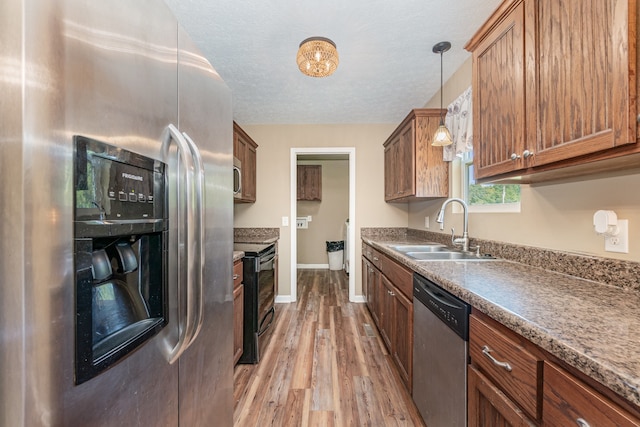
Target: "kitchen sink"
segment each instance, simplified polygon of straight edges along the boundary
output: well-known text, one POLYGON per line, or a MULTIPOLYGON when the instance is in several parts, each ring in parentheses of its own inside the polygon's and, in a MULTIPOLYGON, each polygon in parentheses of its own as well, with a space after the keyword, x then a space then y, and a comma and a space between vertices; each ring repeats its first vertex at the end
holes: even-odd
POLYGON ((395 250, 403 253, 416 252, 421 252, 425 253, 445 251, 451 251, 445 245, 433 242, 428 242, 428 243, 413 245, 394 245, 389 247, 395 250))
POLYGON ((406 252, 405 255, 417 260, 426 261, 459 260, 472 261, 495 260, 495 257, 487 256, 478 256, 472 253, 459 252, 459 251, 442 250, 442 251, 433 252, 415 251, 406 252))

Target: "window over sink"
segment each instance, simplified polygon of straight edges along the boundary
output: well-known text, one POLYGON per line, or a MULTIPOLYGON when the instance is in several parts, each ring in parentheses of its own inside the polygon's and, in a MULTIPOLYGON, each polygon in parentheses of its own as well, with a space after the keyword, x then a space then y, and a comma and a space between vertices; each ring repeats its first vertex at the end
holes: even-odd
POLYGON ((473 151, 462 153, 460 162, 461 180, 462 198, 467 202, 470 212, 496 213, 515 212, 520 212, 520 206, 521 192, 520 185, 516 184, 477 184, 474 178, 473 151))

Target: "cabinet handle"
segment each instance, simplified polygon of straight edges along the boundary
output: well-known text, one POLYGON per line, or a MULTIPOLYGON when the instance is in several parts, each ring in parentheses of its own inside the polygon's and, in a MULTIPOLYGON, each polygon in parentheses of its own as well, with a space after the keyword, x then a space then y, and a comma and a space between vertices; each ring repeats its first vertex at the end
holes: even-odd
POLYGON ((239 278, 239 275, 238 274, 234 274, 233 276, 233 280, 235 280, 239 278))
POLYGON ((523 153, 523 157, 526 159, 534 156, 534 152, 529 150, 525 150, 523 153))
POLYGON ((378 258, 374 256, 373 259, 375 261, 379 261, 379 258, 378 258))
POLYGON ((514 161, 515 161, 521 158, 522 157, 516 154, 517 153, 512 153, 510 157, 511 160, 514 161))
POLYGON ((395 293, 391 291, 388 291, 389 295, 393 297, 394 295, 395 297, 395 293))
POLYGON ((504 368, 507 371, 511 373, 512 369, 511 365, 507 362, 501 362, 497 360, 490 354, 491 350, 486 344, 482 349, 482 353, 491 360, 494 365, 504 368))
POLYGON ((582 418, 578 418, 577 420, 576 418, 576 422, 579 427, 590 427, 590 424, 582 418))

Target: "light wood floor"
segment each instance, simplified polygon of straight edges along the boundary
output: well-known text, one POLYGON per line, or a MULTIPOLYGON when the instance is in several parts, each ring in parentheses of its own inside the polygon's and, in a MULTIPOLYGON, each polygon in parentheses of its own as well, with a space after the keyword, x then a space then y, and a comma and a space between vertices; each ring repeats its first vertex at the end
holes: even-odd
POLYGON ((234 372, 234 395, 235 401, 234 424, 241 427, 262 426, 425 426, 399 377, 365 305, 348 302, 348 280, 344 271, 316 270, 298 270, 298 301, 294 304, 276 304, 276 319, 260 363, 256 365, 237 365, 234 372))

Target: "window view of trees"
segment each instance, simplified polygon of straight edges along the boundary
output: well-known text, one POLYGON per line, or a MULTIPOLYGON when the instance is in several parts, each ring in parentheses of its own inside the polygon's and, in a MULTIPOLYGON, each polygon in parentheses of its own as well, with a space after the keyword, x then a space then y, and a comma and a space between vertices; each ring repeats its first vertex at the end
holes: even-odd
POLYGON ((496 204, 515 203, 520 201, 520 185, 484 184, 474 184, 469 186, 468 192, 468 203, 474 205, 496 204))
POLYGON ((473 175, 473 170, 472 155, 468 155, 464 164, 466 199, 469 205, 502 205, 506 204, 519 203, 521 198, 520 185, 510 184, 476 184, 473 175))

